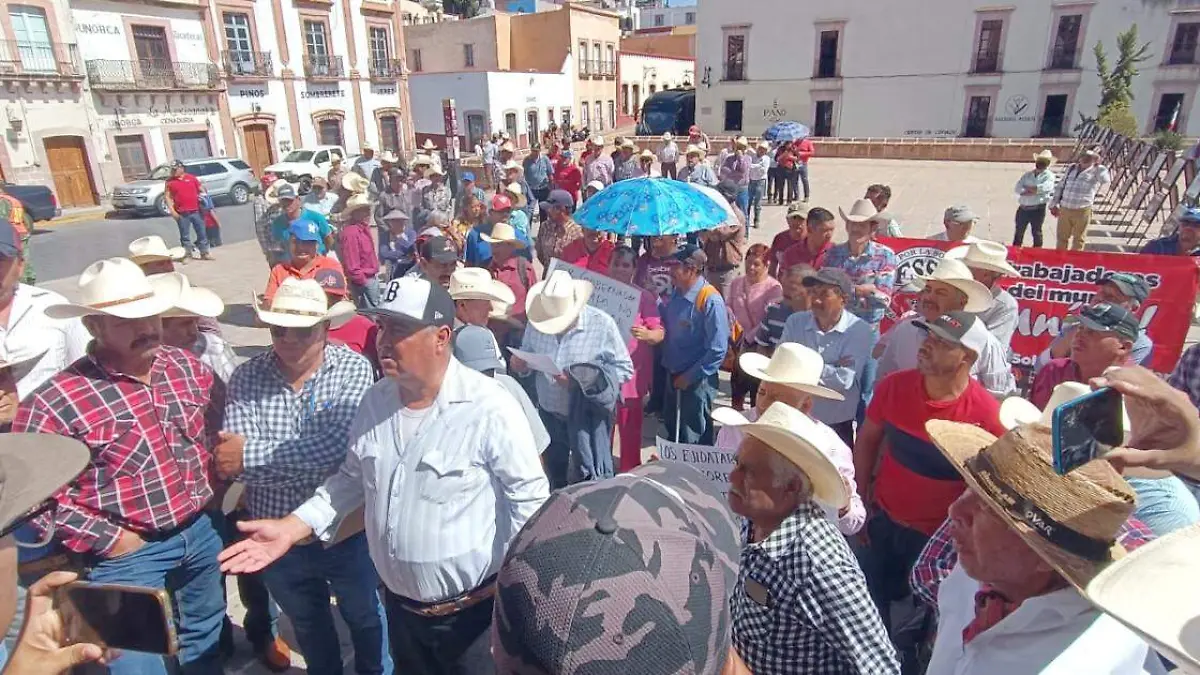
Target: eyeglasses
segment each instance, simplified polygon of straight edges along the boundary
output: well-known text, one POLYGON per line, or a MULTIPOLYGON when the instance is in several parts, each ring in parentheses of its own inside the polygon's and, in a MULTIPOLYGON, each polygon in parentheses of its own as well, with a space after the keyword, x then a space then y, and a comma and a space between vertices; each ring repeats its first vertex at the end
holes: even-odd
POLYGON ((320 324, 316 324, 308 327, 296 327, 270 326, 270 333, 273 338, 280 339, 289 336, 296 340, 306 340, 311 339, 318 330, 320 324))

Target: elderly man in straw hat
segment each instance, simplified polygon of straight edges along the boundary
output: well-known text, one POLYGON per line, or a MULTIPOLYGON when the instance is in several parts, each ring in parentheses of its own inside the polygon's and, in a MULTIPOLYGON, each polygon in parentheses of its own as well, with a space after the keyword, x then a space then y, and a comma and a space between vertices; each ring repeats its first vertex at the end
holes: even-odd
POLYGON ((738 582, 729 598, 735 646, 751 671, 763 675, 789 675, 795 673, 826 673, 900 675, 899 661, 847 541, 825 514, 825 509, 841 510, 848 503, 849 491, 837 469, 811 439, 821 436, 815 422, 786 403, 774 402, 753 422, 727 407, 713 412, 715 421, 738 428, 743 434, 730 480, 728 499, 731 510, 746 519, 738 582))
MULTIPOLYGON (((881 338, 874 351, 879 358, 878 376, 882 378, 893 372, 915 368, 918 360, 917 353, 927 334, 922 326, 949 312, 964 311, 974 313, 986 311, 994 303, 991 289, 975 280, 969 268, 958 258, 943 257, 931 274, 914 278, 910 283, 920 291, 917 313, 892 326, 881 338)), ((999 399, 1017 389, 1008 358, 1008 346, 999 342, 994 335, 985 331, 987 338, 971 368, 971 376, 975 378, 990 392, 999 399)))
POLYGON ((1007 247, 995 242, 979 240, 966 246, 959 246, 945 253, 946 257, 961 260, 968 268, 976 281, 989 288, 993 298, 993 303, 989 308, 977 314, 1000 344, 1008 346, 1016 329, 1018 320, 1018 305, 1016 299, 1004 288, 999 285, 1000 279, 1020 277, 1020 273, 1007 261, 1007 247))
POLYGON ((589 139, 587 156, 583 163, 582 170, 583 174, 582 183, 587 184, 597 180, 606 187, 613 183, 615 165, 612 159, 608 154, 603 152, 605 141, 603 136, 597 135, 589 139))
POLYGON ((453 197, 450 189, 446 182, 446 176, 440 165, 430 167, 426 174, 430 183, 421 190, 422 207, 424 212, 423 216, 418 218, 417 228, 421 229, 427 219, 429 213, 438 212, 448 214, 453 212, 453 197))
POLYGON ((178 272, 151 275, 149 279, 156 289, 164 295, 176 298, 170 309, 162 313, 162 343, 189 351, 203 363, 211 368, 222 382, 228 382, 238 361, 229 344, 216 333, 201 330, 201 320, 213 320, 224 312, 225 306, 220 297, 209 289, 192 286, 186 275, 178 272))
POLYGON ((630 139, 622 139, 618 148, 619 155, 614 160, 613 183, 637 177, 639 168, 639 161, 636 155, 637 147, 635 143, 630 139))
POLYGON ((1110 170, 1100 162, 1099 148, 1086 148, 1078 158, 1075 164, 1066 171, 1049 204, 1049 212, 1058 219, 1056 234, 1056 249, 1068 249, 1068 242, 1073 250, 1081 250, 1085 247, 1087 228, 1091 221, 1092 209, 1098 192, 1111 182, 1110 170))
MULTIPOLYGON (((313 279, 290 279, 284 282, 268 305, 255 305, 256 315, 270 328, 272 348, 237 367, 229 386, 225 430, 214 452, 218 474, 225 478, 238 480, 246 485, 245 502, 249 519, 281 518, 299 507, 345 460, 351 424, 363 396, 374 381, 374 370, 367 359, 344 346, 328 342, 328 329, 345 323, 355 314, 353 305, 344 301, 329 306, 322 286, 313 279)), ((391 670, 382 608, 377 592, 378 578, 369 556, 361 523, 347 522, 339 542, 327 545, 315 541, 296 545, 262 573, 267 586, 295 627, 298 645, 311 671, 326 673, 341 673, 341 654, 337 641, 328 639, 334 630, 329 598, 331 591, 350 629, 358 673, 385 673, 391 670)))
POLYGON ((717 175, 704 159, 705 151, 694 145, 690 145, 686 148, 685 157, 685 166, 678 173, 678 180, 685 182, 698 184, 714 188, 718 183, 717 175))
POLYGON ((505 311, 516 302, 515 294, 505 283, 493 278, 485 269, 464 267, 454 271, 451 276, 449 292, 455 303, 457 321, 463 325, 473 325, 487 328, 498 307, 505 311))
MULTIPOLYGON (((220 673, 218 645, 226 604, 215 556, 222 543, 206 507, 213 497, 209 469, 223 397, 213 371, 185 350, 163 345, 161 317, 178 299, 152 284, 134 262, 123 258, 111 258, 88 265, 79 278, 79 302, 48 305, 44 310, 51 319, 80 318, 94 339, 87 354, 28 394, 19 407, 11 431, 49 433, 75 437, 88 446, 92 456, 90 466, 57 497, 57 509, 52 518, 37 521, 37 528, 80 558, 92 581, 169 589, 187 626, 180 633, 180 659, 185 673, 220 673)), ((110 666, 114 673, 165 673, 162 657, 146 654, 126 654, 110 666)))
POLYGON ((656 156, 660 164, 660 172, 663 177, 672 179, 676 179, 677 175, 677 165, 679 153, 679 148, 672 133, 667 132, 662 135, 662 143, 657 151, 656 156))
POLYGON ((1057 180, 1050 168, 1055 163, 1055 157, 1049 149, 1044 149, 1033 156, 1034 168, 1024 173, 1017 181, 1014 190, 1018 198, 1018 205, 1015 217, 1014 246, 1023 246, 1026 229, 1031 227, 1034 247, 1041 248, 1043 240, 1043 228, 1048 204, 1055 194, 1057 180))
POLYGON ((544 281, 533 284, 524 303, 527 322, 520 351, 547 357, 557 372, 534 371, 521 356, 514 355, 510 362, 513 373, 521 377, 534 377, 538 404, 553 443, 543 456, 552 488, 568 485, 568 461, 576 445, 568 434, 568 417, 571 413, 571 399, 577 386, 572 384, 567 368, 576 364, 592 364, 611 369, 617 388, 633 376, 633 365, 625 341, 612 317, 605 312, 588 304, 593 288, 590 282, 574 279, 565 270, 555 270, 544 281))

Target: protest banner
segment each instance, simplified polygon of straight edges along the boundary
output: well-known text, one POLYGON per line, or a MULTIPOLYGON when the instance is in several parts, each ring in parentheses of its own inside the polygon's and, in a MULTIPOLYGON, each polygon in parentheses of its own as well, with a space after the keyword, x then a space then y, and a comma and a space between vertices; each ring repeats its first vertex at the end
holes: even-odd
POLYGON ((656 446, 658 454, 661 459, 687 463, 703 473, 708 478, 718 485, 723 495, 727 495, 729 490, 729 475, 734 466, 736 452, 710 446, 679 443, 656 437, 656 446))
MULTIPOLYGON (((1150 294, 1139 310, 1142 326, 1154 343, 1151 362, 1145 365, 1159 372, 1170 372, 1179 359, 1192 318, 1193 306, 1200 283, 1200 269, 1193 257, 1105 253, 1019 247, 1009 247, 1008 260, 1020 273, 1022 277, 1001 279, 1001 285, 1018 300, 1018 326, 1011 343, 1013 366, 1030 369, 1036 358, 1061 331, 1063 318, 1091 300, 1098 283, 1115 272, 1126 272, 1142 277, 1150 287, 1150 294)), ((898 256, 896 292, 882 327, 885 331, 895 320, 913 308, 917 295, 908 284, 914 276, 930 274, 945 250, 955 246, 947 242, 901 238, 881 238, 880 242, 892 248, 898 256)))
POLYGON ((559 269, 567 271, 574 279, 590 281, 594 288, 588 304, 607 313, 614 319, 624 338, 628 341, 631 336, 631 330, 637 315, 641 298, 641 290, 615 280, 605 275, 575 266, 554 257, 545 273, 546 278, 554 271, 559 269))

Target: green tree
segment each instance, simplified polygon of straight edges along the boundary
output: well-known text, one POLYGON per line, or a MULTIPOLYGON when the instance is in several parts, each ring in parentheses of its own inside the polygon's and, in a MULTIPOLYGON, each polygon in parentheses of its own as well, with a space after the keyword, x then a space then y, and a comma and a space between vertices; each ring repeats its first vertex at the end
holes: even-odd
POLYGON ((1110 68, 1107 54, 1102 42, 1097 41, 1094 50, 1101 87, 1100 116, 1102 117, 1105 109, 1117 102, 1123 102, 1127 105, 1133 102, 1132 82, 1138 71, 1139 64, 1153 57, 1149 52, 1150 42, 1138 46, 1138 27, 1134 23, 1128 30, 1118 35, 1117 42, 1118 51, 1115 64, 1110 68))
POLYGON ((1101 111, 1096 121, 1099 126, 1110 129, 1128 138, 1135 138, 1139 136, 1138 123, 1132 112, 1128 101, 1118 100, 1113 102, 1101 111))

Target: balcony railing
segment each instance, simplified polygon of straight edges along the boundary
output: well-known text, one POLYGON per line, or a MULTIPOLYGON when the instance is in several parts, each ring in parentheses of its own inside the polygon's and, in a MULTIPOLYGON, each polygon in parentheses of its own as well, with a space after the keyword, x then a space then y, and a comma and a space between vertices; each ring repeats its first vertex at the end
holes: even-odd
POLYGON ((611 78, 615 77, 615 63, 612 61, 605 61, 600 63, 600 75, 606 78, 611 78))
POLYGON ((2 40, 0 44, 0 75, 10 76, 16 75, 28 78, 80 78, 84 74, 76 43, 32 43, 25 41, 2 40))
POLYGON ((343 58, 339 56, 305 54, 303 61, 304 73, 308 79, 319 80, 339 79, 344 76, 343 58))
POLYGON ((385 80, 389 81, 399 79, 402 73, 401 61, 398 59, 376 59, 369 62, 369 75, 372 80, 385 80))
POLYGON ((1048 63, 1047 70, 1075 70, 1079 69, 1079 52, 1078 48, 1067 48, 1063 47, 1053 49, 1048 63))
POLYGON ((723 80, 728 81, 743 81, 746 79, 745 74, 745 64, 741 61, 729 61, 724 64, 724 71, 723 80))
POLYGON ((1000 73, 1000 62, 1001 58, 999 52, 979 52, 975 56, 971 72, 978 74, 1000 73))
POLYGON ((207 90, 220 88, 220 80, 217 66, 209 63, 199 63, 177 62, 158 59, 141 59, 136 61, 120 60, 87 60, 87 76, 95 90, 207 90))
POLYGON ((263 78, 270 77, 273 73, 273 60, 270 52, 245 51, 231 51, 224 54, 223 63, 225 71, 229 77, 238 78, 263 78))

